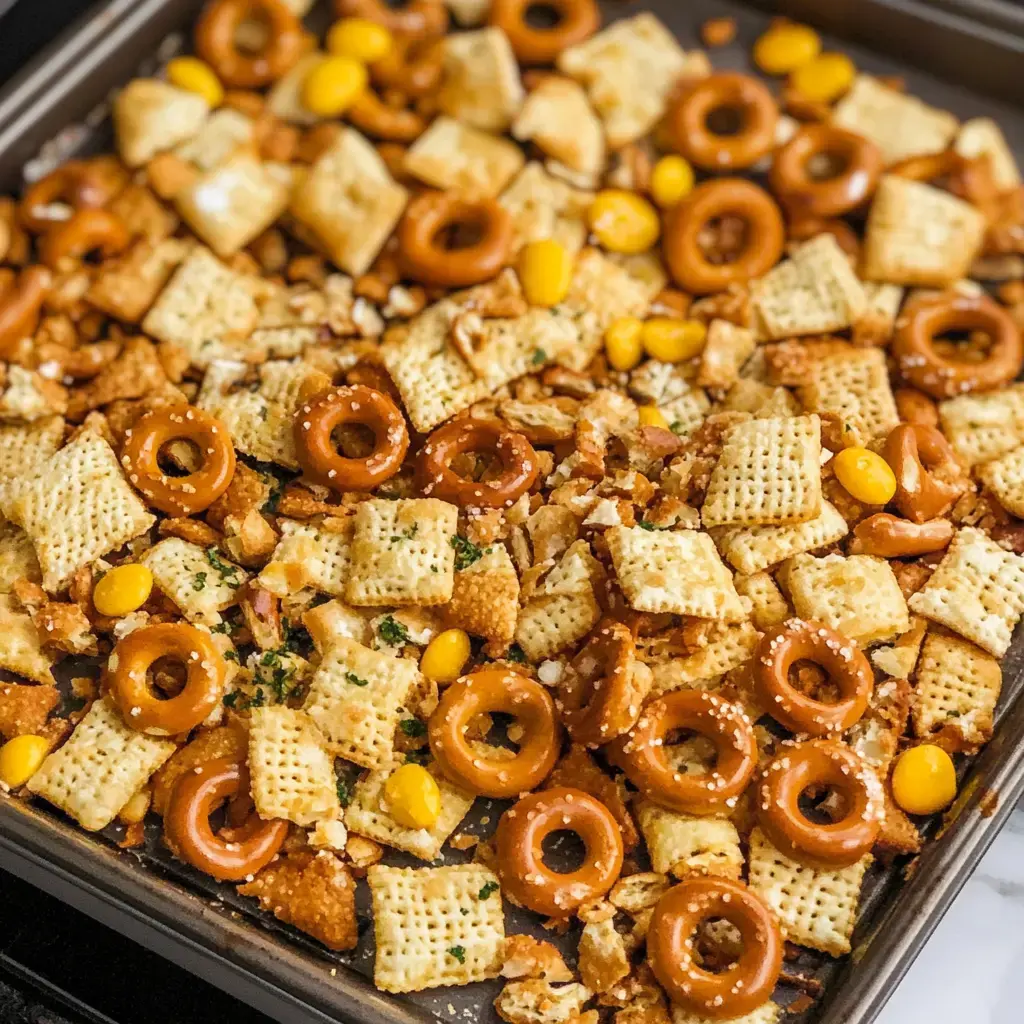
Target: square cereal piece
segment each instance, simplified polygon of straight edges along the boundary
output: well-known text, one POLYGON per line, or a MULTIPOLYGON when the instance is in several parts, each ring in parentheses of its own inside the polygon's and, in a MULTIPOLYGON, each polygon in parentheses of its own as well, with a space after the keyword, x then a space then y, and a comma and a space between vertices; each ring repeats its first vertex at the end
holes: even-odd
POLYGON ((499 1018, 517 1024, 592 1024, 599 1019, 595 1011, 584 1014, 583 1007, 593 994, 592 990, 580 982, 556 986, 541 978, 531 978, 526 980, 513 980, 506 983, 494 1003, 499 1018))
POLYGON ((582 87, 574 81, 553 75, 546 78, 528 94, 511 128, 512 136, 522 142, 532 142, 548 156, 574 171, 587 176, 598 176, 604 169, 606 153, 603 125, 591 106, 582 87))
POLYGON ((174 740, 146 735, 127 726, 116 709, 105 698, 94 702, 65 744, 49 755, 27 785, 31 792, 45 799, 73 818, 86 830, 95 831, 105 828, 131 798, 176 749, 174 740))
POLYGON ((785 621, 792 613, 787 601, 772 576, 766 572, 759 572, 749 576, 739 575, 733 578, 738 593, 752 602, 751 616, 754 625, 758 630, 765 631, 785 621))
POLYGON ((740 845, 740 837, 734 824, 726 818, 702 817, 673 812, 641 800, 635 810, 650 856, 654 872, 669 873, 681 878, 693 873, 739 879, 743 870, 744 860, 740 845))
MULTIPOLYGON (((772 1001, 768 1001, 747 1014, 730 1020, 730 1024, 779 1024, 783 1010, 780 1005, 772 1001)), ((715 1024, 712 1020, 699 1014, 690 1013, 677 1005, 671 1005, 671 1024, 715 1024)))
POLYGON ((1002 390, 975 395, 963 395, 939 403, 939 413, 942 430, 962 460, 969 466, 974 466, 1008 453, 1024 443, 1024 384, 1014 383, 1002 390))
POLYGON ((179 267, 146 316, 142 325, 145 333, 159 340, 177 345, 188 353, 193 365, 206 368, 222 343, 235 343, 240 352, 245 350, 240 343, 249 337, 259 318, 251 284, 247 278, 224 265, 206 248, 197 246, 179 267))
POLYGON ((459 789, 446 779, 438 769, 432 769, 431 773, 437 783, 440 794, 440 813, 433 827, 414 829, 400 825, 390 814, 385 794, 385 786, 391 771, 372 771, 356 784, 351 802, 344 812, 344 822, 349 831, 410 854, 424 861, 431 861, 439 857, 444 844, 468 812, 473 803, 473 795, 459 789))
POLYGON ((805 522, 819 516, 821 507, 820 422, 816 415, 788 418, 756 419, 736 424, 726 435, 720 458, 711 475, 702 511, 702 521, 705 528, 721 526, 785 525, 805 522))
POLYGON ((250 720, 248 762, 251 775, 251 792, 258 813, 263 819, 284 818, 302 826, 312 825, 316 820, 335 818, 341 814, 332 757, 325 748, 324 740, 317 726, 305 712, 281 705, 252 708, 250 720))
POLYGON ((158 153, 172 148, 195 134, 206 119, 209 109, 207 101, 197 94, 155 79, 139 78, 132 81, 118 92, 114 100, 112 113, 119 155, 130 169, 143 165, 158 153))
POLYGON ((910 622, 907 604, 889 562, 876 556, 832 554, 820 559, 803 553, 787 561, 779 581, 788 594, 796 615, 801 619, 818 621, 864 646, 889 639, 908 630, 910 622))
POLYGON ((560 364, 579 371, 585 368, 602 347, 605 330, 614 320, 627 316, 642 318, 646 315, 650 305, 650 294, 644 283, 596 249, 586 249, 580 255, 575 265, 570 290, 559 308, 575 320, 579 333, 579 340, 576 346, 560 357, 560 364))
POLYGON ((875 438, 886 436, 900 422, 892 390, 884 350, 877 348, 851 348, 846 351, 831 353, 811 361, 808 372, 809 382, 797 391, 804 410, 820 413, 834 413, 841 417, 858 444, 864 445, 875 438))
POLYGON ((184 221, 220 257, 227 258, 245 246, 275 222, 288 206, 290 195, 290 184, 260 159, 253 150, 240 150, 223 163, 199 176, 175 197, 175 204, 184 221))
POLYGON ((740 574, 751 575, 778 564, 791 556, 825 547, 845 537, 850 530, 846 521, 831 503, 823 499, 820 513, 816 518, 803 523, 787 526, 730 527, 715 531, 714 538, 723 556, 740 574))
POLYGON ((481 24, 486 20, 491 4, 491 0, 445 0, 446 5, 459 25, 463 27, 471 27, 481 24))
POLYGON ((506 131, 522 105, 525 94, 520 77, 518 65, 507 36, 500 28, 493 26, 475 31, 448 35, 443 42, 444 77, 436 98, 442 112, 472 127, 499 135, 506 131))
POLYGON ((722 561, 710 536, 694 531, 649 531, 639 527, 611 527, 605 534, 620 585, 630 606, 639 611, 672 613, 734 622, 746 619, 746 613, 733 584, 732 575, 722 561))
POLYGON ((652 663, 651 667, 654 673, 653 690, 657 693, 683 688, 706 689, 711 680, 716 680, 731 670, 745 663, 752 657, 760 636, 750 621, 717 626, 709 632, 703 645, 690 654, 652 663))
POLYGON ((449 602, 453 593, 455 552, 451 542, 457 528, 457 508, 439 499, 372 500, 361 503, 355 510, 351 570, 345 594, 347 602, 357 606, 434 605, 449 602))
POLYGON ((406 410, 416 431, 426 433, 487 395, 488 388, 450 342, 449 333, 452 322, 462 309, 456 301, 445 299, 429 307, 410 323, 389 333, 380 351, 385 368, 397 387, 406 410))
POLYGON ((358 924, 355 902, 355 883, 349 870, 338 857, 327 851, 320 852, 298 851, 275 858, 250 881, 237 887, 240 895, 257 897, 263 910, 272 912, 276 918, 305 932, 332 950, 351 950, 358 944, 358 924))
POLYGON ((1014 627, 1024 611, 1024 558, 1002 548, 979 529, 967 526, 957 533, 939 565, 921 590, 911 596, 909 604, 914 612, 940 624, 981 647, 997 658, 1003 656, 1009 646, 1014 627))
POLYGON ((314 51, 303 56, 286 74, 276 81, 267 96, 267 110, 276 117, 289 123, 300 125, 312 125, 322 120, 321 116, 310 111, 303 102, 302 95, 305 81, 313 70, 325 60, 328 55, 320 51, 314 51))
POLYGON ((968 276, 969 269, 982 244, 985 231, 985 218, 978 209, 951 194, 924 183, 884 174, 875 194, 868 218, 862 258, 862 275, 866 280, 929 287, 944 287, 968 276))
POLYGON ((207 172, 223 164, 239 149, 252 146, 256 138, 254 119, 239 111, 228 107, 221 107, 213 112, 194 136, 176 147, 174 155, 192 164, 201 172, 207 172))
POLYGON ((982 481, 1005 509, 1018 518, 1024 517, 1024 445, 978 467, 978 474, 982 481))
POLYGON ((759 828, 754 828, 750 839, 749 885, 772 909, 778 917, 785 939, 838 957, 850 952, 850 939, 855 923, 863 876, 873 860, 868 855, 849 867, 837 870, 820 871, 792 861, 773 847, 759 828))
POLYGON ((278 520, 281 537, 268 563, 261 572, 260 581, 262 586, 281 597, 286 597, 307 587, 336 596, 343 595, 351 566, 351 545, 353 517, 327 519, 321 524, 284 519, 278 520))
POLYGON ((585 217, 594 194, 579 190, 549 174, 539 162, 533 161, 526 165, 502 194, 499 201, 513 217, 513 240, 509 256, 515 256, 527 242, 548 239, 559 241, 570 253, 578 252, 584 244, 588 230, 585 217))
POLYGON ((111 552, 148 530, 156 522, 126 481, 113 451, 105 440, 87 430, 23 479, 10 482, 0 493, 0 510, 6 518, 23 529, 33 543, 43 574, 43 586, 52 593, 62 589, 78 569, 111 552))
POLYGON ((496 874, 482 865, 466 864, 432 868, 413 869, 376 865, 368 870, 367 879, 371 890, 376 943, 374 982, 378 990, 395 993, 417 991, 434 987, 466 984, 499 976, 504 938, 504 918, 500 890, 483 899, 480 892, 499 884, 496 874))
POLYGON ((836 105, 831 122, 869 139, 879 145, 886 166, 908 157, 942 152, 951 142, 958 129, 958 119, 950 113, 927 105, 914 96, 892 89, 871 76, 861 74, 843 99, 836 105))
POLYGON ((630 377, 630 391, 661 410, 673 433, 682 438, 688 438, 702 424, 710 409, 711 403, 705 391, 693 385, 681 366, 647 359, 630 377))
POLYGON ((957 153, 967 158, 975 158, 983 155, 988 156, 995 186, 1001 191, 1010 191, 1021 184, 1021 174, 1015 158, 998 123, 990 117, 979 117, 964 122, 961 126, 953 147, 957 153))
POLYGON ((645 12, 616 22, 580 44, 568 48, 559 55, 557 62, 558 69, 581 83, 587 90, 591 104, 603 120, 609 147, 617 149, 646 135, 664 115, 671 91, 687 68, 688 58, 675 37, 653 14, 645 12))
POLYGON ((311 231, 334 263, 347 273, 357 276, 367 271, 401 217, 408 198, 407 190, 396 183, 374 147, 354 129, 344 127, 333 145, 323 152, 294 190, 290 210, 299 222, 311 231))
POLYGON ((903 299, 904 290, 900 285, 872 282, 862 282, 866 302, 864 311, 852 327, 852 340, 855 345, 875 346, 886 345, 891 339, 897 316, 903 299))
POLYGON ((912 718, 914 733, 919 739, 929 739, 938 734, 956 739, 955 749, 973 751, 986 742, 992 735, 994 710, 1002 688, 1002 675, 999 661, 976 646, 957 637, 931 631, 924 640, 917 666, 916 681, 912 694, 912 718))
MULTIPOLYGON (((459 628, 474 636, 479 636, 488 640, 494 649, 500 649, 511 642, 515 634, 519 610, 520 582, 510 556, 504 546, 498 543, 484 550, 479 557, 455 573, 451 600, 441 610, 446 625, 451 628, 459 628)), ((456 550, 456 564, 459 564, 459 549, 456 550)))
POLYGON ((58 451, 64 435, 64 420, 57 415, 25 424, 0 425, 0 484, 12 479, 24 476, 45 463, 58 451))
POLYGON ((737 382, 741 368, 753 352, 756 344, 753 332, 723 319, 714 319, 708 326, 705 344, 700 357, 700 363, 695 382, 699 387, 723 389, 728 388, 737 382))
POLYGON ((438 189, 458 191, 471 197, 496 197, 525 165, 525 158, 519 146, 506 139, 480 131, 447 116, 441 116, 414 142, 405 155, 404 171, 438 189))
POLYGON ((51 712, 61 704, 62 697, 55 685, 29 685, 14 683, 0 683, 0 737, 7 740, 17 736, 29 734, 39 735, 45 728, 51 712))
POLYGON ((394 740, 403 708, 407 706, 412 693, 420 683, 420 674, 414 661, 371 649, 339 635, 327 649, 310 682, 304 709, 319 728, 330 751, 364 767, 379 769, 391 767, 395 759, 394 740))
POLYGON ((122 256, 115 260, 105 262, 99 266, 85 297, 92 306, 126 323, 140 323, 176 269, 189 253, 190 245, 181 239, 169 238, 156 242, 140 239, 122 256))
POLYGON ((779 264, 754 284, 754 308, 763 337, 770 340, 842 330, 856 322, 866 310, 866 299, 863 288, 846 256, 832 234, 822 234, 798 248, 790 259, 779 264))
POLYGON ((141 558, 141 563, 151 570, 155 584, 179 609, 185 618, 194 623, 213 626, 222 622, 220 612, 238 602, 238 590, 248 580, 248 574, 214 549, 206 550, 198 545, 176 537, 169 537, 152 546, 141 558))
POLYGON ((0 668, 46 686, 53 685, 54 679, 50 669, 57 659, 42 649, 38 632, 31 617, 14 599, 10 594, 0 594, 0 668))

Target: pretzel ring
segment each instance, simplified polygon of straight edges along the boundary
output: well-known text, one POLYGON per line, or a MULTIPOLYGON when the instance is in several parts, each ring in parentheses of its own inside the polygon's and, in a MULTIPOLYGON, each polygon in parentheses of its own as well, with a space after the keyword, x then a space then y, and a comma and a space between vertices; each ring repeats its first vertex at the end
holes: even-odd
POLYGON ((794 746, 785 746, 761 773, 754 802, 759 823, 773 845, 788 857, 813 867, 830 870, 852 865, 870 851, 878 836, 884 811, 884 796, 878 776, 853 749, 834 741, 818 739, 794 746), (838 793, 844 813, 841 819, 825 824, 810 821, 799 808, 800 796, 810 787, 829 787, 838 793))
POLYGON ((890 432, 881 453, 894 472, 897 486, 893 501, 900 513, 913 523, 922 524, 943 515, 953 505, 964 489, 963 481, 939 478, 935 471, 945 467, 947 476, 963 477, 952 447, 938 428, 919 424, 900 424, 890 432))
POLYGON ((226 427, 207 412, 193 407, 172 406, 152 411, 140 418, 127 433, 121 461, 131 482, 143 495, 150 505, 172 516, 189 516, 206 509, 226 491, 234 475, 236 460, 232 439, 226 427), (200 468, 185 476, 168 476, 160 466, 158 460, 162 446, 177 439, 193 441, 199 449, 203 460, 200 468))
POLYGON ((697 1016, 714 1020, 735 1018, 752 1012, 769 999, 781 973, 784 945, 778 922, 769 907, 743 883, 726 878, 688 877, 663 895, 655 906, 647 934, 647 956, 653 973, 674 1002, 697 1016), (703 921, 724 918, 740 932, 743 950, 736 962, 720 973, 703 970, 694 960, 694 935, 703 921))
POLYGON ((185 622, 144 626, 128 634, 118 641, 109 659, 108 676, 111 691, 127 723, 136 730, 154 735, 175 735, 186 733, 201 723, 216 707, 222 696, 226 667, 224 660, 208 634, 185 622), (165 656, 185 665, 187 674, 186 684, 180 693, 168 700, 155 697, 147 680, 147 673, 154 662, 165 656))
POLYGON ((891 347, 899 370, 910 384, 934 398, 943 399, 969 392, 995 389, 1015 379, 1024 363, 1024 349, 1020 331, 1007 311, 988 296, 968 296, 953 294, 916 302, 902 314, 891 347), (937 337, 946 331, 983 331, 992 338, 990 347, 983 360, 972 362, 951 358, 940 353, 935 346, 937 337))
POLYGON ((635 643, 631 629, 620 623, 613 622, 602 625, 589 639, 567 668, 559 685, 560 700, 559 705, 563 721, 574 742, 594 746, 605 744, 626 732, 636 724, 643 701, 649 691, 652 680, 651 670, 636 658, 635 643))
POLYGON ((808 216, 797 216, 796 219, 791 219, 788 224, 787 239, 797 241, 810 240, 824 233, 831 234, 843 251, 854 260, 858 260, 861 247, 860 239, 852 227, 844 220, 837 218, 820 218, 808 216))
POLYGON ((390 51, 370 66, 371 77, 380 88, 394 90, 411 99, 421 98, 435 91, 440 84, 444 71, 444 39, 427 36, 403 34, 395 36, 390 51))
POLYGON ((866 657, 855 643, 820 623, 795 619, 791 619, 766 632, 760 641, 753 660, 753 678, 757 694, 771 716, 793 732, 818 737, 847 730, 863 716, 873 689, 873 671, 866 657), (824 669, 841 693, 837 703, 825 703, 804 695, 791 685, 788 678, 790 668, 799 660, 809 660, 824 669))
POLYGON ((557 787, 527 794, 501 816, 495 836, 497 870, 502 882, 503 892, 517 903, 537 913, 552 917, 566 917, 584 903, 603 896, 617 880, 621 871, 624 852, 619 825, 607 807, 593 796, 575 788, 557 787), (571 872, 558 872, 548 867, 544 860, 543 842, 550 834, 564 830, 574 831, 587 847, 583 865, 571 872))
POLYGON ((185 773, 175 784, 164 819, 165 832, 176 855, 190 865, 220 881, 241 881, 257 873, 270 862, 280 849, 288 833, 289 823, 284 819, 262 820, 253 808, 243 823, 235 827, 224 827, 215 835, 210 825, 210 815, 226 800, 236 794, 249 792, 248 773, 242 765, 229 759, 215 759, 185 773))
POLYGON ((756 769, 757 747, 751 723, 741 708, 707 692, 692 690, 678 690, 666 694, 646 707, 632 730, 619 743, 616 759, 632 783, 657 804, 680 812, 699 815, 711 814, 729 807, 747 786, 756 769), (716 748, 717 759, 714 768, 706 773, 690 775, 680 771, 670 762, 665 737, 679 729, 691 730, 710 740, 716 748))
POLYGON ((938 518, 919 523, 913 522, 882 512, 871 516, 857 524, 853 532, 854 538, 849 549, 851 554, 867 554, 889 559, 908 558, 943 550, 950 544, 954 533, 954 526, 948 519, 938 518))
POLYGON ((29 186, 22 197, 19 207, 19 217, 23 226, 30 231, 41 233, 55 226, 56 221, 39 212, 57 202, 65 202, 75 210, 102 207, 119 192, 127 180, 124 171, 115 160, 98 159, 94 161, 76 160, 69 161, 29 186))
POLYGON ((534 484, 539 471, 539 460, 531 444, 523 435, 500 429, 495 425, 470 419, 459 419, 446 424, 430 435, 423 447, 420 474, 422 492, 463 507, 508 508, 534 484), (501 473, 497 478, 479 482, 458 474, 450 465, 457 457, 471 453, 486 452, 495 453, 501 465, 501 473))
POLYGON ((195 30, 195 45, 198 55, 213 67, 221 81, 230 88, 243 89, 259 88, 270 84, 285 75, 298 61, 305 51, 306 41, 301 23, 284 0, 211 0, 202 11, 195 30), (258 53, 246 53, 237 46, 236 37, 239 28, 244 21, 255 18, 263 19, 268 25, 266 47, 258 53))
POLYGON ((401 467, 409 446, 409 434, 404 417, 390 397, 380 391, 361 385, 338 387, 322 392, 300 408, 294 419, 294 436, 299 461, 305 471, 317 481, 338 491, 347 490, 369 491, 395 475, 401 467), (357 424, 367 427, 374 435, 374 449, 364 458, 348 458, 338 453, 331 434, 341 424, 357 424))
POLYGON ((669 130, 673 143, 680 153, 693 164, 705 170, 719 172, 749 168, 773 149, 775 145, 778 110, 775 100, 765 85, 751 76, 735 72, 719 72, 695 81, 681 93, 669 113, 669 130), (712 115, 721 111, 738 115, 740 125, 736 133, 719 134, 709 124, 712 115))
POLYGON ((451 193, 425 192, 410 202, 404 213, 397 232, 401 260, 407 275, 424 284, 456 288, 478 284, 495 277, 506 263, 513 236, 513 225, 510 213, 494 199, 467 199, 451 193), (479 241, 461 248, 447 248, 437 236, 458 225, 477 227, 481 235, 479 241))
POLYGON ((19 342, 33 334, 38 323, 43 304, 52 279, 49 271, 43 267, 34 266, 23 269, 16 282, 6 287, 0 286, 0 358, 7 359, 19 342))
POLYGON ((426 130, 426 120, 414 111, 409 109, 399 109, 389 106, 371 89, 365 89, 348 109, 347 114, 349 121, 362 132, 381 140, 396 142, 412 142, 426 130))
POLYGON ((707 181, 697 186, 687 199, 677 205, 669 216, 664 239, 664 250, 666 261, 676 283, 689 292, 703 294, 727 290, 728 286, 762 276, 776 264, 782 255, 785 237, 783 220, 778 207, 770 195, 752 182, 737 178, 723 178, 707 181), (727 216, 740 218, 747 222, 747 233, 743 250, 729 262, 717 264, 710 261, 701 246, 701 235, 712 221, 727 216))
POLYGON ((951 149, 939 153, 919 155, 903 159, 890 166, 886 172, 906 179, 929 183, 942 179, 950 192, 978 207, 987 214, 992 214, 998 199, 998 189, 993 179, 990 163, 987 158, 968 158, 951 149))
POLYGON ((95 208, 84 208, 75 212, 71 218, 52 227, 42 238, 39 248, 40 260, 52 270, 58 270, 65 261, 79 262, 89 253, 97 249, 103 258, 112 257, 126 249, 131 240, 131 235, 120 219, 106 210, 95 208))
POLYGON ((793 213, 816 218, 833 218, 854 209, 870 197, 876 187, 884 166, 881 152, 874 143, 860 135, 823 123, 804 125, 775 155, 769 178, 772 190, 793 213), (832 176, 820 178, 813 175, 813 161, 827 157, 837 162, 842 170, 832 176))
POLYGON ((334 0, 335 13, 339 17, 361 17, 382 25, 396 36, 438 37, 444 35, 448 27, 448 12, 441 0, 409 0, 399 8, 393 8, 384 0, 334 0))
POLYGON ((559 752, 559 732, 553 700, 544 686, 525 676, 496 669, 488 669, 462 677, 447 688, 430 720, 428 734, 432 753, 444 773, 454 782, 479 795, 501 798, 515 797, 536 787, 551 772, 559 752), (486 757, 472 747, 465 734, 470 722, 479 715, 496 711, 514 715, 525 730, 514 758, 486 757))
POLYGON ((558 19, 554 25, 546 28, 535 27, 528 22, 527 15, 530 8, 536 5, 536 0, 492 0, 490 23, 504 31, 519 62, 528 65, 552 64, 564 50, 587 39, 600 28, 601 17, 595 0, 549 0, 543 5, 554 11, 558 19))

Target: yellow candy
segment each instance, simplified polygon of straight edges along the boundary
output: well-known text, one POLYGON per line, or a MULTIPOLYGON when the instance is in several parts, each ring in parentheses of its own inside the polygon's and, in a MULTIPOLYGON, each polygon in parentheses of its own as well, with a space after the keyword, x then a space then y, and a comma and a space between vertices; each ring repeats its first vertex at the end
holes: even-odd
POLYGON ((642 321, 634 317, 623 317, 611 322, 605 333, 605 347, 607 359, 613 369, 624 372, 635 368, 639 363, 643 354, 643 347, 641 336, 644 325, 642 321))
POLYGON ((368 83, 368 72, 363 64, 348 57, 334 56, 326 58, 314 67, 304 81, 302 89, 302 103, 309 111, 323 117, 337 117, 344 113, 366 88, 368 83))
POLYGON ((648 251, 657 243, 660 233, 660 221, 656 209, 641 196, 624 190, 608 189, 598 193, 589 210, 589 225, 602 247, 609 251, 626 254, 636 254, 648 251))
POLYGON ((841 53, 823 53, 812 61, 795 69, 790 76, 789 82, 793 89, 803 97, 814 102, 830 103, 842 96, 851 86, 856 75, 856 69, 849 57, 841 53))
POLYGON ((549 307, 556 305, 564 299, 569 290, 573 271, 573 259, 562 244, 552 238, 528 243, 523 248, 519 257, 519 275, 526 299, 531 305, 549 307))
POLYGON ((37 772, 49 750, 49 742, 39 735, 22 735, 12 739, 0 747, 0 781, 12 789, 21 787, 37 772))
POLYGON ((871 505, 884 505, 892 499, 896 491, 896 478, 890 466, 881 456, 865 448, 855 447, 842 450, 833 458, 833 468, 838 481, 850 495, 858 501, 871 505))
POLYGON ((686 159, 677 155, 667 155, 658 161, 652 171, 650 185, 651 193, 656 203, 663 208, 671 207, 677 204, 691 192, 694 186, 694 170, 686 159))
POLYGON ((389 53, 393 45, 393 37, 386 27, 364 18, 352 17, 337 21, 327 33, 326 48, 331 55, 347 57, 363 63, 372 63, 380 60, 389 53))
POLYGON ((756 65, 767 74, 776 75, 786 74, 816 58, 821 51, 821 40, 817 33, 809 26, 792 23, 784 23, 771 28, 756 41, 753 51, 753 58, 756 65))
POLYGON ((437 821, 441 808, 441 797, 437 782, 425 768, 416 764, 408 763, 401 766, 390 775, 385 785, 385 796, 390 814, 398 824, 408 828, 431 828, 437 821))
POLYGON ((140 608, 149 598, 153 584, 153 575, 148 567, 134 562, 116 567, 107 572, 96 584, 93 591, 93 604, 99 613, 106 616, 121 617, 140 608))
POLYGON ((907 813, 919 815, 931 814, 939 811, 951 804, 957 793, 957 783, 954 765, 948 753, 937 745, 923 744, 905 751, 898 759, 892 775, 892 788, 895 801, 907 813))
POLYGON ((644 349, 649 356, 662 362, 677 363, 690 359, 699 354, 703 349, 706 337, 706 327, 702 322, 694 320, 684 320, 668 317, 656 317, 648 320, 643 324, 642 341, 644 349))
POLYGON ((657 407, 652 405, 640 406, 638 410, 639 418, 639 422, 641 426, 652 426, 668 429, 669 425, 665 417, 657 407))
POLYGON ((177 87, 200 95, 213 109, 221 104, 224 97, 224 88, 212 68, 200 59, 188 56, 173 58, 168 64, 166 70, 169 82, 177 87))
POLYGON ((470 656, 471 651, 469 635, 461 629, 448 629, 437 635, 428 645, 421 658, 420 670, 426 677, 440 683, 450 683, 458 678, 470 656))

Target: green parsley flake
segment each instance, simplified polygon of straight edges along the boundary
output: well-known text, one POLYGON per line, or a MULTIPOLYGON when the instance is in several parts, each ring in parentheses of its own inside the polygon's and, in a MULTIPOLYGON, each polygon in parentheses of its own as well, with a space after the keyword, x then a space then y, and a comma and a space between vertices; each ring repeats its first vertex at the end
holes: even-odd
POLYGON ((352 796, 349 787, 348 783, 345 779, 339 778, 336 781, 336 789, 339 802, 342 807, 346 807, 350 804, 352 796))
POLYGON ((198 572, 194 577, 192 581, 192 587, 194 591, 198 592, 205 589, 208 575, 206 572, 198 572))
POLYGON ((389 614, 381 620, 378 629, 379 637, 390 646, 398 646, 407 643, 409 639, 408 628, 389 614))
POLYGON ((450 542, 455 552, 455 571, 462 571, 480 559, 484 554, 489 552, 490 548, 484 550, 463 537, 456 535, 451 538, 450 542))
POLYGON ((460 964, 465 964, 466 956, 466 951, 464 947, 459 944, 448 949, 449 954, 459 961, 460 964))
POLYGON ((347 682, 358 687, 364 687, 369 684, 369 680, 360 677, 356 674, 350 671, 345 673, 345 678, 347 682))
POLYGON ((418 719, 414 718, 400 720, 400 727, 405 735, 414 738, 422 737, 426 734, 427 730, 426 724, 418 719))
POLYGON ((480 890, 478 894, 478 900, 486 900, 491 894, 499 890, 500 886, 498 882, 494 881, 488 881, 480 890))

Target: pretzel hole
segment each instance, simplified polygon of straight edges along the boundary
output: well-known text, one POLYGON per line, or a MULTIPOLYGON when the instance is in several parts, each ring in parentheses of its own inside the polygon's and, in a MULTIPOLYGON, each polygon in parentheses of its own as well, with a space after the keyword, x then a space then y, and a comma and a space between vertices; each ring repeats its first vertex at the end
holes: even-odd
POLYGON ((820 665, 808 659, 800 659, 793 663, 789 669, 787 680, 795 690, 815 700, 825 703, 836 703, 842 698, 839 689, 820 665))
POLYGON ((812 181, 825 181, 835 179, 846 173, 849 167, 849 160, 846 154, 836 151, 823 150, 810 155, 804 165, 804 171, 812 181))
POLYGON ((727 214, 721 217, 710 219, 698 235, 698 243, 709 263, 716 265, 721 265, 734 262, 748 249, 750 239, 748 222, 743 218, 727 214))
POLYGON ((197 443, 187 438, 169 438, 159 449, 157 455, 157 464, 161 471, 169 477, 181 477, 189 475, 199 470, 205 461, 204 454, 197 443))
POLYGON ((978 363, 987 359, 993 343, 993 337, 983 330, 964 330, 950 329, 935 336, 932 342, 934 350, 945 358, 965 363, 978 363))
POLYGON ((748 119, 746 111, 743 107, 732 104, 724 104, 709 110, 705 118, 704 126, 707 131, 716 136, 724 137, 737 136, 746 129, 748 119))
POLYGON ((355 423, 344 423, 335 427, 331 434, 331 445, 345 458, 360 459, 368 457, 376 446, 376 436, 373 430, 367 425, 355 423))
POLYGON ((587 848, 581 837, 574 830, 566 828, 553 831, 547 834, 542 841, 542 860, 549 869, 560 874, 571 874, 581 869, 587 857, 587 848))
POLYGON ((264 11, 260 10, 248 14, 237 27, 233 41, 236 48, 240 53, 251 56, 257 55, 265 51, 270 41, 272 31, 272 27, 269 19, 264 11))
POLYGON ((461 453, 454 458, 450 464, 451 469, 455 474, 463 479, 475 482, 485 482, 496 478, 501 475, 503 468, 501 460, 497 453, 493 451, 482 450, 477 452, 467 452, 461 453))
POLYGON ((694 935, 694 950, 703 970, 713 974, 723 973, 735 965, 743 951, 744 945, 740 933, 730 921, 720 917, 708 917, 699 923, 694 935))
POLYGON ((147 684, 152 694, 158 699, 170 699, 176 696, 184 689, 187 679, 187 669, 183 662, 171 656, 165 655, 156 659, 150 666, 147 673, 147 684))
POLYGON ((675 770, 684 775, 696 776, 710 773, 715 769, 718 759, 718 753, 715 744, 705 736, 690 729, 669 730, 662 742, 669 761, 675 770))
POLYGON ((527 8, 523 17, 525 24, 531 28, 539 30, 552 30, 561 24, 564 19, 562 11, 553 3, 540 2, 531 4, 527 8))
POLYGON ((503 712, 495 711, 477 716, 470 721, 466 734, 467 738, 480 740, 490 746, 517 754, 520 748, 519 744, 525 734, 525 729, 513 715, 503 712))
POLYGON ((806 787, 798 799, 797 806, 802 816, 815 825, 827 825, 841 820, 846 816, 849 806, 845 795, 841 790, 826 783, 815 782, 806 787))
POLYGON ((487 232, 487 223, 484 214, 480 213, 449 222, 440 228, 433 237, 432 243, 435 247, 448 251, 457 251, 471 248, 479 244, 484 238, 487 232))

